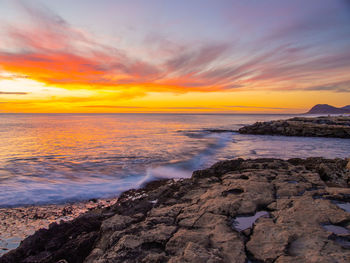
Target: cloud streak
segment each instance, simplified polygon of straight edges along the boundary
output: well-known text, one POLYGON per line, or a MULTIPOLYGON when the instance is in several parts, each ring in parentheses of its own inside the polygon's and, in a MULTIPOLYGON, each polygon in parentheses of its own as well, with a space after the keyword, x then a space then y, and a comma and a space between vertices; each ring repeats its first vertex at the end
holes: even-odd
POLYGON ((223 107, 232 108, 242 108, 247 109, 245 108, 254 109, 265 109, 280 110, 284 110, 293 109, 291 108, 275 107, 268 107, 252 106, 248 106, 238 105, 235 105, 231 106, 225 106, 223 107))
POLYGON ((8 92, 0 91, 0 95, 26 95, 29 93, 25 92, 8 92))
MULTIPOLYGON (((25 25, 4 25, 5 39, 13 45, 11 49, 0 49, 0 67, 5 71, 32 79, 48 85, 63 87, 70 89, 89 89, 96 90, 105 89, 132 95, 128 90, 138 87, 137 97, 152 92, 172 92, 176 93, 199 92, 266 90, 276 90, 281 91, 296 90, 350 92, 348 84, 340 84, 350 82, 350 54, 347 48, 338 48, 328 52, 319 52, 315 55, 311 44, 294 44, 284 37, 289 34, 296 35, 307 23, 309 31, 318 31, 323 28, 329 28, 328 23, 319 25, 313 17, 278 29, 260 42, 252 43, 245 49, 236 38, 234 41, 208 41, 186 46, 180 43, 160 53, 166 57, 148 61, 130 55, 130 51, 99 43, 93 35, 71 25, 61 17, 44 7, 40 8, 34 7, 24 2, 19 2, 30 22, 25 25), (243 50, 252 50, 252 52, 240 52, 243 50)), ((161 37, 153 36, 152 42, 168 43, 161 37)))
POLYGON ((208 107, 196 106, 187 106, 175 107, 177 106, 171 107, 172 106, 166 107, 158 107, 136 106, 125 106, 111 105, 105 104, 107 105, 88 105, 82 106, 80 107, 91 108, 95 108, 116 109, 141 109, 168 110, 220 110, 224 111, 227 110, 231 110, 232 108, 247 109, 257 109, 278 110, 291 110, 291 109, 295 110, 295 108, 291 108, 271 107, 249 106, 237 105, 229 105, 231 106, 224 105, 208 107))

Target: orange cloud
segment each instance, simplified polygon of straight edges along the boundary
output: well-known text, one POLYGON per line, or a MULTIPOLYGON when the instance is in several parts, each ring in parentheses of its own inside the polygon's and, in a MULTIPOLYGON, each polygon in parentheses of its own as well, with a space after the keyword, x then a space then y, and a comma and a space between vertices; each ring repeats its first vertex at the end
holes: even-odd
POLYGON ((147 62, 139 58, 134 58, 125 51, 98 43, 92 36, 72 26, 60 17, 46 9, 39 9, 22 4, 22 6, 30 18, 30 23, 21 26, 9 25, 4 26, 7 33, 4 37, 8 43, 12 44, 10 49, 0 49, 0 66, 4 71, 14 74, 19 74, 48 85, 63 87, 68 89, 83 88, 90 90, 99 90, 104 89, 119 92, 124 92, 129 89, 138 89, 138 94, 150 92, 173 92, 178 93, 265 89, 269 90, 312 89, 335 91, 349 92, 349 87, 342 85, 340 89, 338 83, 349 83, 350 58, 347 50, 340 50, 335 54, 321 54, 315 58, 310 52, 310 46, 304 46, 296 47, 289 43, 279 44, 272 48, 264 46, 267 42, 257 43, 254 53, 244 56, 236 52, 233 44, 225 43, 210 43, 191 46, 161 53, 168 55, 159 62, 147 62))

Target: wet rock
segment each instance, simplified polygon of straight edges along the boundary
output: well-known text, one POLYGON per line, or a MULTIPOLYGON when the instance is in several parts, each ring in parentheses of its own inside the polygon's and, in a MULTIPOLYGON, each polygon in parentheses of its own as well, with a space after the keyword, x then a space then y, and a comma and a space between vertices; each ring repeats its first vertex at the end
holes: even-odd
POLYGON ((235 218, 234 219, 232 223, 232 228, 240 232, 248 229, 251 228, 256 221, 257 220, 261 217, 268 217, 269 215, 269 213, 265 211, 258 211, 260 212, 256 212, 254 215, 248 216, 238 216, 235 218))
POLYGON ((239 133, 246 134, 274 135, 294 136, 313 137, 327 137, 346 138, 350 138, 350 117, 329 117, 319 117, 313 118, 297 117, 286 120, 280 120, 265 122, 258 122, 252 125, 246 126, 239 129, 239 133))
POLYGON ((335 202, 336 205, 347 212, 350 213, 350 202, 335 202))
POLYGON ((324 228, 328 231, 333 233, 337 235, 348 235, 350 234, 350 230, 347 229, 347 228, 340 226, 330 224, 327 224, 323 225, 323 227, 324 228))
POLYGON ((350 214, 338 205, 348 203, 349 191, 348 179, 350 171, 346 169, 347 161, 339 159, 331 160, 319 158, 285 160, 271 159, 242 160, 238 159, 220 162, 205 170, 194 172, 192 178, 178 181, 168 180, 154 182, 141 189, 128 191, 121 195, 117 203, 103 209, 95 209, 72 221, 52 225, 49 229, 39 231, 23 241, 19 247, 0 258, 0 262, 57 262, 61 260, 72 262, 104 263, 109 262, 281 262, 350 262, 349 240, 350 222, 350 214), (246 226, 238 228, 240 219, 250 220, 246 226), (232 219, 236 223, 232 229, 232 219))
POLYGON ((279 256, 284 254, 284 251, 288 243, 289 237, 288 233, 282 228, 276 226, 272 219, 268 218, 261 218, 258 224, 254 227, 253 234, 250 240, 247 244, 247 249, 253 254, 256 259, 262 260, 266 262, 271 262, 279 256))
POLYGON ((63 221, 70 221, 92 209, 107 207, 116 203, 117 199, 99 199, 96 203, 86 202, 82 202, 71 204, 53 205, 33 206, 14 208, 0 208, 0 247, 4 247, 0 251, 0 257, 7 250, 12 250, 19 246, 21 240, 31 235, 36 231, 42 228, 48 229, 51 224, 63 221))

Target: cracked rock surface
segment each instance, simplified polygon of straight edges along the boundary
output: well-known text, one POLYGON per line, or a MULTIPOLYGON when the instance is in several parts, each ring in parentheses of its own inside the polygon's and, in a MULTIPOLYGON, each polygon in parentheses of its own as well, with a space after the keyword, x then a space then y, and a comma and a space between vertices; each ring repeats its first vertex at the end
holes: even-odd
POLYGON ((117 203, 109 208, 96 209, 72 221, 53 225, 48 230, 42 229, 23 241, 20 247, 0 258, 0 262, 86 262, 106 263, 111 262, 275 262, 350 262, 350 213, 343 208, 350 202, 350 172, 347 168, 348 160, 336 159, 309 158, 284 160, 272 159, 261 159, 249 160, 237 159, 219 162, 208 169, 194 172, 191 179, 155 181, 138 190, 130 190, 121 195, 117 203), (240 220, 244 220, 255 215, 254 219, 244 224, 244 229, 238 229, 236 224, 240 220))
POLYGON ((260 122, 240 128, 239 132, 243 134, 273 135, 295 136, 316 137, 327 137, 346 138, 350 138, 350 117, 344 116, 334 116, 332 117, 317 117, 313 118, 297 117, 285 120, 281 120, 265 122, 260 122))

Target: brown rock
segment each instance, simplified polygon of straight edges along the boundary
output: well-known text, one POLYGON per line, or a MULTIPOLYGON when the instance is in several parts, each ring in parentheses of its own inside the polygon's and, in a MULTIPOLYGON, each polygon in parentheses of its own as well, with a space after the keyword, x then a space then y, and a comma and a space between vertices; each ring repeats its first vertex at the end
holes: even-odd
POLYGON ((287 160, 267 159, 245 160, 239 159, 220 162, 208 169, 195 172, 192 178, 175 182, 171 180, 155 182, 140 190, 131 190, 121 195, 117 204, 105 209, 93 210, 84 216, 70 222, 54 225, 48 230, 38 232, 25 240, 20 247, 0 258, 0 263, 17 262, 56 262, 63 259, 69 262, 81 262, 96 263, 119 262, 244 262, 250 261, 275 262, 350 262, 350 250, 347 246, 350 239, 350 214, 337 205, 336 201, 348 202, 349 191, 347 161, 339 159, 331 160, 319 158, 287 160), (246 228, 239 232, 232 228, 233 221, 252 216, 258 211, 267 211, 268 217, 261 217, 244 223, 246 228))
POLYGON ((350 117, 333 117, 327 116, 329 117, 304 118, 298 117, 286 120, 281 120, 265 122, 258 122, 252 125, 246 126, 239 129, 239 132, 243 134, 253 134, 276 135, 293 136, 316 137, 327 137, 346 138, 350 138, 350 117))

